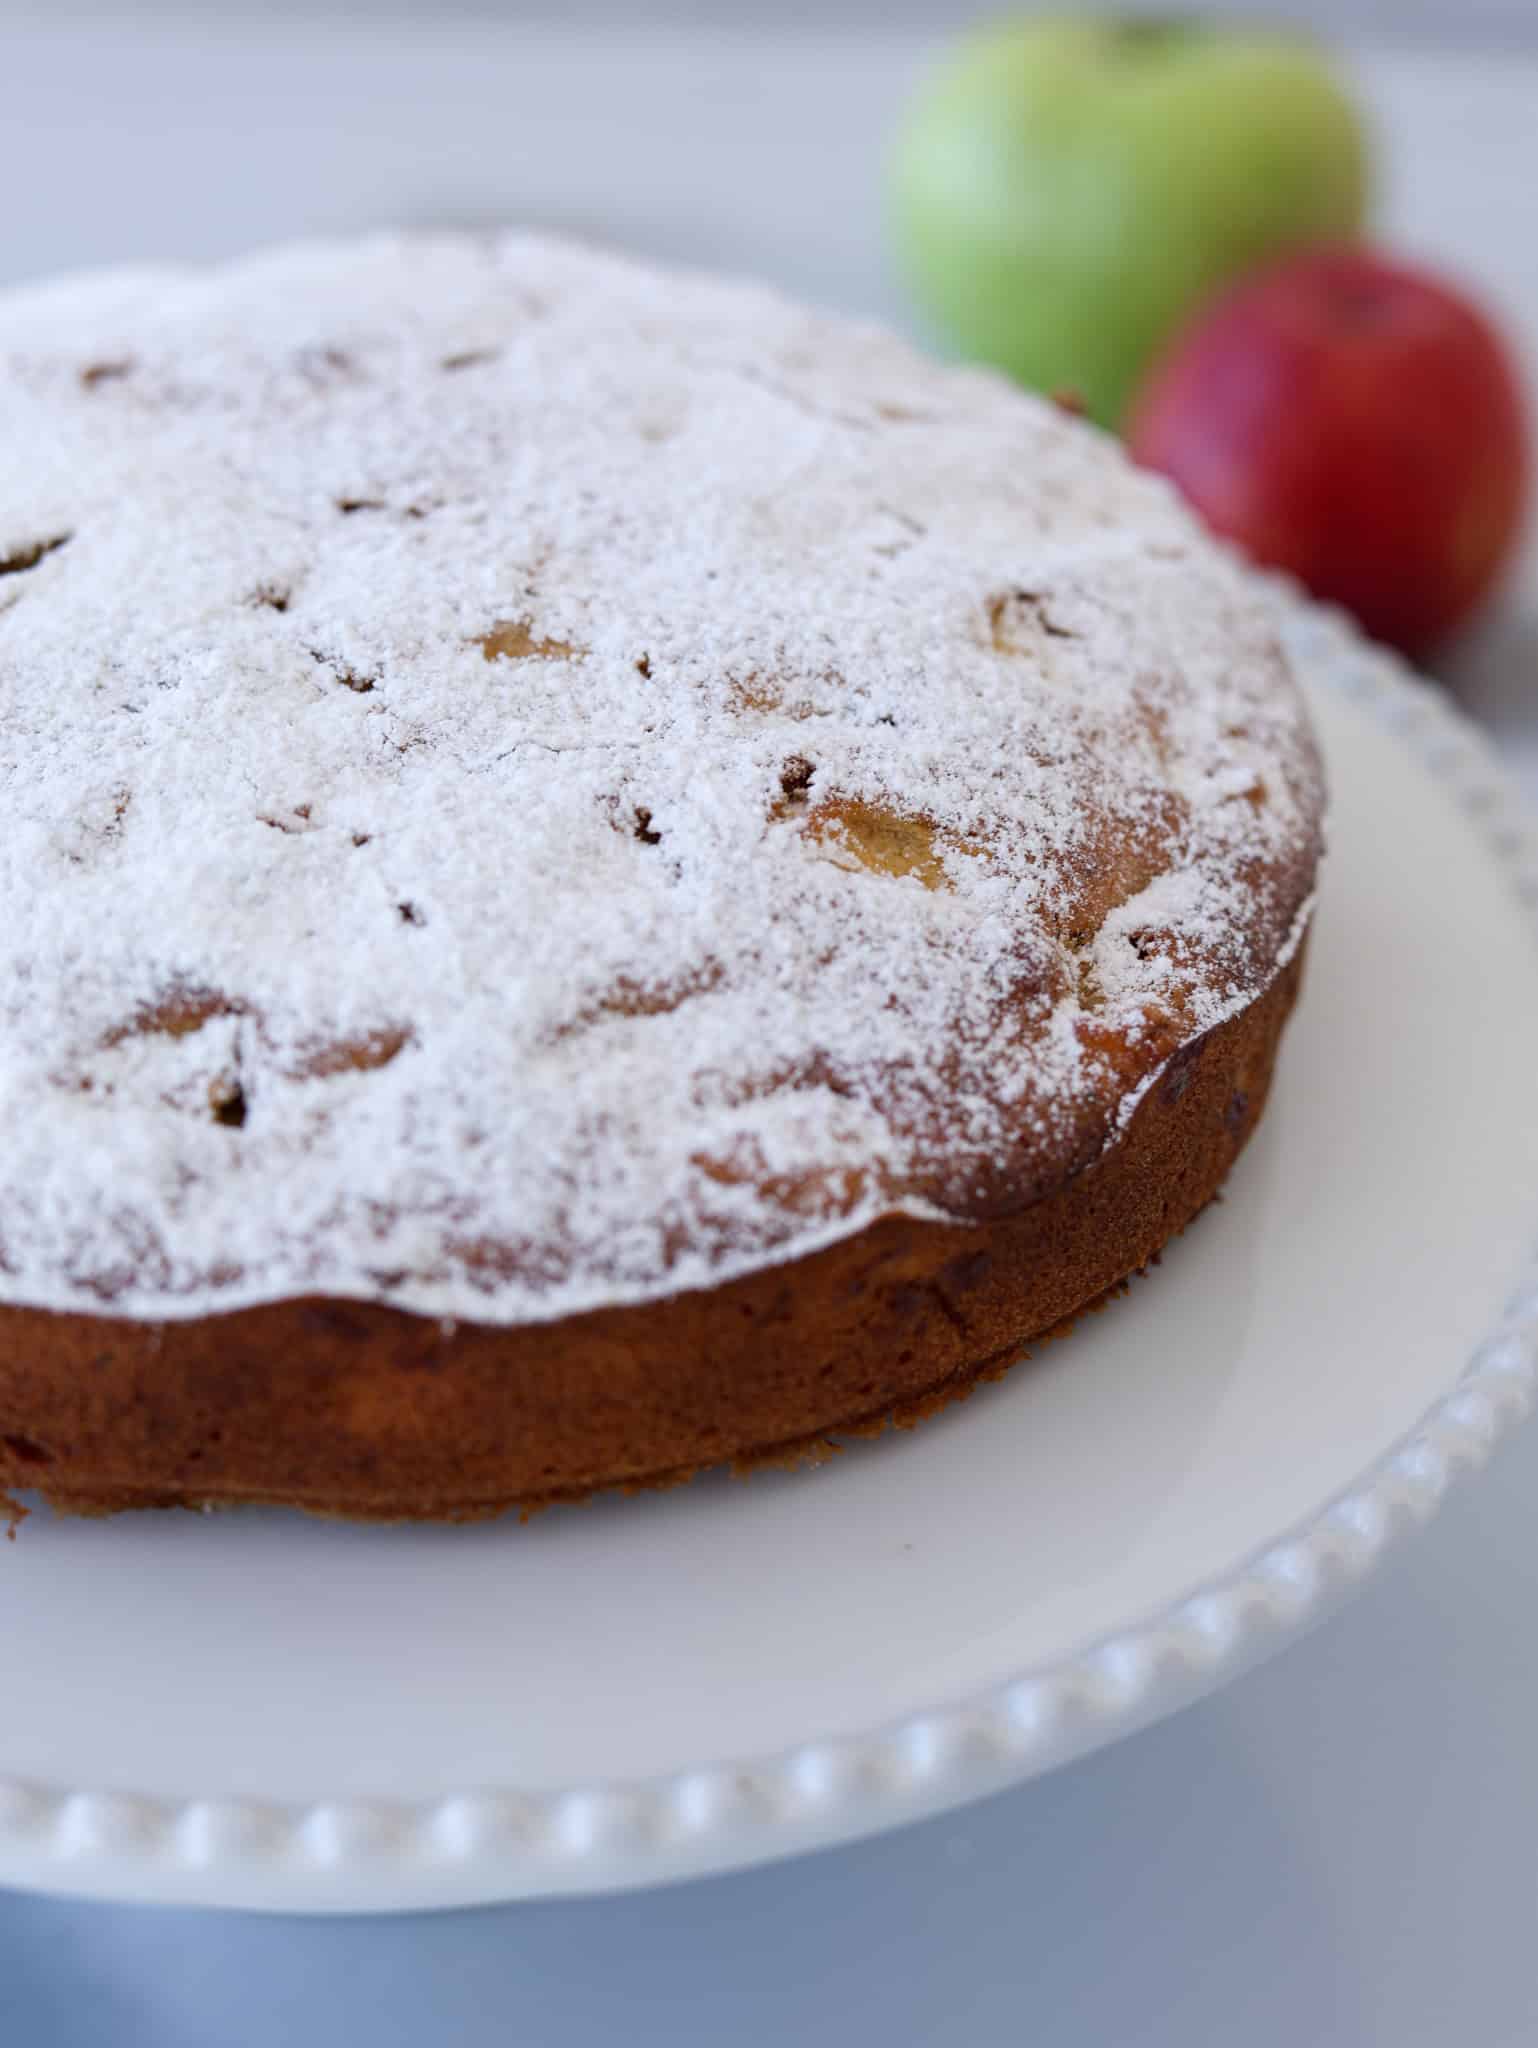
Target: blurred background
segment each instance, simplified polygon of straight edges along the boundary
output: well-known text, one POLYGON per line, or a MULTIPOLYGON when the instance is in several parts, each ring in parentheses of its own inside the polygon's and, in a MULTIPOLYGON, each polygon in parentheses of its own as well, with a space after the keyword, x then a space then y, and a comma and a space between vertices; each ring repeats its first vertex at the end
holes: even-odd
MULTIPOLYGON (((909 261, 915 237, 894 232, 894 143, 958 37, 1011 11, 924 0, 517 0, 266 0, 157 0, 115 8, 80 0, 0 6, 0 188, 13 196, 0 229, 0 284, 98 262, 223 256, 282 236, 347 232, 382 223, 423 226, 527 222, 621 243, 649 256, 761 273, 813 301, 882 318, 956 354, 988 354, 909 261)), ((1489 311, 1519 384, 1538 382, 1538 272, 1530 221, 1538 148, 1538 7, 1529 0, 1231 0, 1184 14, 1233 39, 1268 23, 1315 31, 1367 141, 1373 191, 1364 226, 1382 251, 1429 266, 1489 311)), ((1538 557, 1529 530, 1525 551, 1504 546, 1498 598, 1466 607, 1472 622, 1421 653, 1507 746, 1518 771, 1538 790, 1538 557)), ((942 214, 928 240, 966 255, 973 243, 942 214)), ((1144 247, 1183 233, 1179 207, 1152 221, 1144 247)), ((1292 154, 1306 181, 1315 131, 1299 116, 1292 154)), ((1116 16, 1166 18, 1156 0, 1124 0, 1116 16)), ((1236 195, 1248 189, 1242 143, 1224 175, 1236 195)), ((1435 565, 1409 564, 1400 587, 1435 584, 1435 565)), ((1445 381, 1444 432, 1465 412, 1445 381)), ((1459 526, 1449 483, 1446 533, 1459 526)))
MULTIPOLYGON (((652 20, 691 24, 733 19, 785 27, 828 27, 837 22, 883 28, 899 24, 934 29, 974 17, 979 10, 938 0, 777 0, 643 0, 640 6, 616 0, 451 0, 448 6, 432 6, 429 0, 330 0, 319 10, 304 0, 273 0, 261 11, 271 18, 327 13, 340 18, 464 17, 554 23, 567 27, 634 20, 639 13, 652 20)), ((1538 29, 1529 0, 1364 0, 1231 0, 1220 8, 1198 5, 1175 9, 1156 0, 1125 0, 1118 14, 1211 16, 1291 22, 1337 33, 1374 33, 1538 42, 1538 29)), ((182 14, 219 12, 211 0, 163 0, 162 12, 182 14)), ((65 5, 66 13, 108 12, 103 6, 65 5)), ((61 9, 35 5, 31 11, 56 17, 61 9)))

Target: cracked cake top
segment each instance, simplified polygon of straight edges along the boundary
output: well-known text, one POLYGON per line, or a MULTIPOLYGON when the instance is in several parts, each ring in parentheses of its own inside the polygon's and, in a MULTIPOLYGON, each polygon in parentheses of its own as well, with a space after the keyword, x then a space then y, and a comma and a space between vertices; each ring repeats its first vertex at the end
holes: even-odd
POLYGON ((163 1318, 318 1292, 506 1323, 657 1296, 808 1251, 894 1210, 973 1219, 1035 1198, 1102 1153, 1171 1055, 1264 989, 1301 934, 1318 855, 1322 787, 1309 729, 1264 596, 1109 439, 985 373, 939 368, 890 337, 741 284, 670 272, 517 233, 293 247, 214 271, 130 271, 24 290, 0 300, 0 1302, 163 1318))

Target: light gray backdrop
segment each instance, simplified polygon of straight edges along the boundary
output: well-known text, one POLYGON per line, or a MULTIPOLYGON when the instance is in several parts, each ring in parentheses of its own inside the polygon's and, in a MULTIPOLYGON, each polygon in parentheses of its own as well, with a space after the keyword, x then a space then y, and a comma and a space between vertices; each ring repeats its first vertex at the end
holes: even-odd
POLYGON ((1179 16, 1241 16, 1306 25, 1346 38, 1399 37, 1485 45, 1518 44, 1538 48, 1538 0, 1224 0, 1217 6, 1197 0, 1106 0, 1097 8, 1081 7, 1078 0, 128 0, 0 0, 0 20, 65 14, 109 16, 118 21, 138 15, 261 16, 518 19, 568 27, 622 22, 632 27, 648 18, 671 23, 731 22, 766 26, 843 27, 866 24, 886 30, 899 25, 942 30, 977 17, 1010 12, 1011 5, 1065 13, 1101 11, 1179 16))

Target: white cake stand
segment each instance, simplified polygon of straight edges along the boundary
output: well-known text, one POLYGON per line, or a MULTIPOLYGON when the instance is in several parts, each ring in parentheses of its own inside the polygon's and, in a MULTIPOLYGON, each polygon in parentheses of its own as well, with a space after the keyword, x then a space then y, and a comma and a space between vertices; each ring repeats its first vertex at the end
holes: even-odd
POLYGON ((1538 1374, 1538 852, 1482 743, 1429 692, 1321 615, 1284 602, 1285 630, 1311 683, 1335 789, 1334 842, 1304 1002, 1290 1030, 1273 1108, 1224 1198, 1121 1304, 959 1409, 820 1469, 466 1530, 360 1530, 259 1513, 72 1524, 36 1514, 0 1553, 0 1882, 117 1898, 354 1911, 612 1889, 733 1867, 877 1830, 1057 1766, 1213 1689, 1326 1613, 1531 1401, 1538 1374))

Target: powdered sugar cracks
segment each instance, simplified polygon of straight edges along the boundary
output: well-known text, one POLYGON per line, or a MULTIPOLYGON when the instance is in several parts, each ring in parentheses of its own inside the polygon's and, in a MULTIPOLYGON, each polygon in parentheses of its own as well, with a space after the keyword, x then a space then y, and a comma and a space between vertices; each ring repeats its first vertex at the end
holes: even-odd
POLYGON ((533 236, 303 246, 212 273, 123 273, 11 294, 0 312, 0 1301, 169 1318, 315 1291, 509 1323, 658 1295, 809 1251, 892 1211, 962 1217, 1020 1199, 1098 1156, 1171 1053, 1258 995, 1298 939, 1318 848, 1319 769, 1268 602, 1108 440, 981 373, 939 370, 884 334, 806 312, 759 288, 668 274, 533 236))

